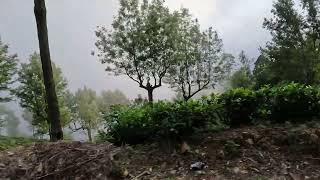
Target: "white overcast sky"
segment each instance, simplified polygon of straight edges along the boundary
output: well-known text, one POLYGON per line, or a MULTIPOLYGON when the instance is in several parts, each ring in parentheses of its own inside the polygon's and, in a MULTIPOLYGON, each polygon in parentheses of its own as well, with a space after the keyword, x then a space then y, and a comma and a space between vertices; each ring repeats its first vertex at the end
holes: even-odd
MULTIPOLYGON (((113 77, 104 72, 104 68, 95 57, 91 56, 90 53, 94 48, 95 37, 94 32, 96 26, 101 25, 110 26, 114 15, 116 14, 118 6, 118 0, 47 0, 48 20, 49 36, 52 60, 62 68, 64 74, 69 82, 69 88, 73 91, 85 85, 98 91, 112 89, 119 89, 126 93, 130 98, 134 98, 138 94, 143 94, 145 97, 145 92, 137 87, 135 83, 123 77, 113 77)), ((268 33, 262 27, 264 17, 270 16, 270 12, 272 5, 272 0, 167 0, 168 6, 173 9, 184 7, 189 8, 192 14, 197 17, 204 28, 211 26, 218 31, 223 40, 225 51, 229 52, 235 55, 244 50, 252 57, 257 57, 259 53, 259 47, 264 45, 266 41, 270 38, 268 33)), ((38 46, 35 21, 33 13, 33 0, 0 0, 0 36, 2 40, 10 45, 10 52, 17 53, 21 61, 24 63, 31 53, 38 50, 38 46)), ((155 90, 155 98, 168 98, 174 94, 165 87, 155 90)))

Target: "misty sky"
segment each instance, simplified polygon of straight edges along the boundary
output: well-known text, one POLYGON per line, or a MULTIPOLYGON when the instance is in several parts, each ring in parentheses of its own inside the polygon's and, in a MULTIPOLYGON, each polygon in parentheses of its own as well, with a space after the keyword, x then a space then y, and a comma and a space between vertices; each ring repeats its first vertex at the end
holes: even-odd
MULTIPOLYGON (((52 60, 61 67, 65 76, 69 82, 69 88, 73 91, 85 85, 98 91, 112 89, 119 89, 125 92, 128 97, 133 98, 138 94, 143 94, 145 97, 145 91, 139 89, 135 83, 128 79, 123 77, 113 77, 104 72, 104 66, 100 64, 97 58, 90 55, 90 52, 95 49, 94 44, 96 39, 94 31, 98 25, 110 26, 114 15, 116 14, 118 6, 118 0, 47 0, 49 38, 51 51, 52 60)), ((198 18, 203 28, 211 26, 218 31, 223 40, 225 51, 236 55, 243 49, 252 57, 257 57, 259 53, 259 47, 264 45, 269 38, 269 34, 262 27, 263 18, 269 16, 272 4, 272 0, 167 0, 168 6, 173 9, 184 7, 189 8, 192 14, 198 18)), ((10 45, 10 52, 17 53, 21 61, 24 63, 31 53, 38 50, 38 45, 35 20, 33 13, 33 0, 0 0, 0 36, 2 40, 10 45)), ((174 95, 169 89, 164 87, 155 91, 154 95, 157 98, 162 97, 169 98, 174 95)))

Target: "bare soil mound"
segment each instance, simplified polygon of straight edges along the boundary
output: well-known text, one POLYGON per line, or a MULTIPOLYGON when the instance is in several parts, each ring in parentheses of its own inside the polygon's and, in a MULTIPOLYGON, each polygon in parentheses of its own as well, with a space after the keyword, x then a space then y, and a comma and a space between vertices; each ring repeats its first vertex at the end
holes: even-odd
POLYGON ((219 133, 202 135, 197 138, 187 140, 191 149, 181 149, 187 152, 183 154, 179 150, 171 154, 165 153, 156 144, 147 146, 143 145, 130 148, 122 153, 120 157, 121 166, 125 169, 131 178, 138 176, 141 179, 200 179, 198 180, 225 179, 262 180, 266 179, 297 180, 309 179, 320 180, 320 129, 303 127, 299 128, 291 128, 275 127, 271 128, 265 127, 249 127, 247 128, 234 129, 219 133), (197 170, 191 170, 191 166, 197 162, 205 165, 197 170))
POLYGON ((295 128, 273 127, 243 127, 245 128, 233 129, 218 133, 208 133, 186 140, 187 144, 182 145, 178 143, 173 144, 177 149, 169 153, 163 150, 167 148, 160 143, 132 146, 127 146, 119 148, 115 147, 110 144, 94 144, 75 142, 40 143, 27 147, 18 148, 13 151, 6 151, 0 152, 0 179, 99 179, 207 179, 242 179, 246 180, 281 179, 295 180, 310 179, 320 179, 320 129, 304 127, 295 128), (199 167, 193 168, 192 167, 198 163, 199 167))
POLYGON ((58 142, 56 143, 41 143, 25 148, 19 148, 13 151, 4 152, 0 154, 0 177, 4 179, 79 179, 117 179, 117 169, 111 160, 113 152, 116 149, 110 144, 102 144, 98 145, 78 142, 69 143, 65 142, 58 142))

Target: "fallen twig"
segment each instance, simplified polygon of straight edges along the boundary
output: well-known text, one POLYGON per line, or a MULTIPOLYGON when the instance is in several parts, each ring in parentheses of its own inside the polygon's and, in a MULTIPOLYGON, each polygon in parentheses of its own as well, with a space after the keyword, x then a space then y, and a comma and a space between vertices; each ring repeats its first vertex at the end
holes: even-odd
POLYGON ((137 179, 149 173, 148 171, 145 171, 143 172, 132 179, 133 180, 139 180, 137 179))

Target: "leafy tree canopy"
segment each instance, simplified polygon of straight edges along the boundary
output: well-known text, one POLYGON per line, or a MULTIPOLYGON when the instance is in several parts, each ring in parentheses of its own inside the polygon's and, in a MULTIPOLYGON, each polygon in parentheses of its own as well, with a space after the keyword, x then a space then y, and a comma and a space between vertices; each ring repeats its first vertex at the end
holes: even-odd
POLYGON ((308 84, 314 84, 319 82, 318 76, 319 72, 320 56, 320 15, 319 17, 320 9, 320 1, 316 0, 301 0, 300 9, 297 9, 293 0, 277 0, 274 4, 271 12, 273 16, 269 19, 265 19, 264 26, 267 30, 269 30, 272 36, 272 41, 267 43, 266 48, 262 49, 262 54, 265 59, 265 65, 268 65, 267 71, 272 71, 272 77, 268 80, 272 83, 279 83, 285 81, 291 81, 308 84))
POLYGON ((96 46, 100 52, 98 56, 100 57, 102 63, 107 64, 106 70, 112 72, 116 75, 126 75, 134 81, 138 83, 139 87, 146 89, 148 92, 149 101, 153 101, 153 90, 161 86, 162 86, 163 79, 169 68, 175 62, 176 42, 178 22, 178 13, 171 13, 165 5, 163 0, 153 0, 150 2, 146 0, 142 2, 138 0, 120 0, 120 8, 118 14, 115 18, 112 25, 112 31, 100 26, 96 32, 97 39, 96 46))
POLYGON ((234 72, 230 78, 230 84, 231 88, 248 88, 253 87, 254 83, 254 81, 252 73, 250 66, 251 66, 252 60, 246 55, 244 51, 241 51, 237 60, 238 64, 237 62, 238 69, 234 72))
MULTIPOLYGON (((29 62, 21 64, 21 69, 18 73, 18 77, 19 85, 15 91, 16 96, 19 98, 19 102, 21 106, 29 111, 32 115, 32 120, 31 124, 35 127, 36 134, 47 134, 49 131, 49 123, 47 115, 48 107, 46 102, 45 93, 45 87, 43 82, 42 69, 40 58, 39 54, 35 53, 30 56, 29 62)), ((54 79, 56 86, 56 90, 59 102, 60 114, 61 112, 62 125, 64 126, 69 123, 70 116, 70 112, 69 108, 65 105, 65 97, 67 90, 67 80, 63 76, 61 69, 54 64, 53 65, 53 73, 54 79)))
POLYGON ((98 105, 100 110, 100 112, 104 113, 109 111, 111 106, 116 105, 123 105, 130 104, 130 102, 129 100, 123 92, 119 90, 114 90, 116 91, 107 90, 109 91, 102 91, 100 96, 97 101, 98 101, 98 105))
POLYGON ((68 105, 72 111, 73 116, 72 117, 73 121, 71 126, 70 127, 72 131, 85 130, 87 133, 89 141, 93 141, 92 133, 93 135, 92 131, 96 130, 100 124, 101 118, 101 114, 99 110, 98 102, 98 98, 99 98, 94 90, 93 90, 89 88, 85 87, 82 89, 78 89, 76 93, 74 95, 70 93, 69 96, 68 101, 68 105))
POLYGON ((182 9, 180 13, 178 32, 177 36, 176 63, 169 68, 167 79, 171 86, 173 88, 177 91, 182 93, 183 98, 187 101, 199 92, 206 88, 213 87, 229 73, 233 62, 233 56, 228 56, 222 52, 222 41, 218 36, 217 32, 210 28, 204 31, 200 31, 200 26, 197 19, 192 19, 192 18, 187 9, 182 9))
POLYGON ((0 90, 1 94, 0 98, 0 102, 5 102, 11 100, 11 98, 4 95, 3 91, 6 91, 11 90, 10 84, 11 85, 14 81, 14 75, 16 74, 17 60, 17 55, 9 55, 8 49, 8 45, 2 43, 1 38, 0 40, 0 90))

